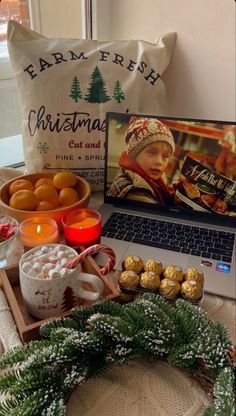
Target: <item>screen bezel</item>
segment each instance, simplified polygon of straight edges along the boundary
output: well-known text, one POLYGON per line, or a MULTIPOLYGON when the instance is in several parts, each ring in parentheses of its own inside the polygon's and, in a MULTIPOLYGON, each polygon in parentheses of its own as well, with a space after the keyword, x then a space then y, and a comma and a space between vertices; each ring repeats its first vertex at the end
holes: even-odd
POLYGON ((206 224, 215 224, 225 226, 236 229, 236 217, 235 219, 226 215, 224 216, 219 214, 200 212, 202 211, 196 211, 181 207, 181 208, 165 205, 167 206, 156 205, 147 203, 108 196, 106 194, 107 189, 108 153, 108 143, 109 121, 110 117, 118 121, 123 122, 127 122, 132 116, 153 118, 176 121, 178 121, 212 123, 221 123, 225 125, 229 125, 236 124, 235 122, 222 120, 209 120, 203 119, 162 116, 152 115, 154 114, 132 113, 107 112, 106 117, 105 150, 105 159, 104 182, 104 202, 119 207, 147 213, 149 213, 185 220, 195 221, 206 224))

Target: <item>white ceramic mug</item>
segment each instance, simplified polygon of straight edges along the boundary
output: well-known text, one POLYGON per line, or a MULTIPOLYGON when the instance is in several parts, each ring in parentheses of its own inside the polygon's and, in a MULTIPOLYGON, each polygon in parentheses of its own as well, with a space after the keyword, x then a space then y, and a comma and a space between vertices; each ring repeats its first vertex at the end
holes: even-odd
MULTIPOLYGON (((77 304, 79 299, 85 299, 91 301, 95 301, 101 297, 104 289, 104 285, 101 279, 97 276, 92 274, 84 273, 80 271, 81 267, 79 266, 72 270, 70 270, 63 276, 52 279, 44 279, 30 275, 30 272, 25 272, 22 267, 26 261, 29 262, 28 258, 37 251, 41 247, 36 247, 26 252, 21 258, 19 265, 19 269, 20 285, 23 299, 29 312, 34 316, 38 318, 43 319, 57 315, 69 309, 77 304), (93 288, 93 291, 85 290, 82 286, 81 282, 86 282, 91 284, 93 288)), ((75 258, 79 254, 73 249, 66 246, 66 249, 73 253, 75 258)), ((56 247, 56 244, 49 244, 45 247, 56 247)))

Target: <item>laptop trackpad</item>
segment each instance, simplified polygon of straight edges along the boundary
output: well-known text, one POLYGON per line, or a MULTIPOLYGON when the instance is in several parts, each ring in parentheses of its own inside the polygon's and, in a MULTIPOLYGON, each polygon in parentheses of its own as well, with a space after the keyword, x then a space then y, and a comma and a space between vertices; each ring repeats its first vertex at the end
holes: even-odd
POLYGON ((157 261, 160 261, 164 266, 171 265, 176 265, 181 267, 184 268, 188 267, 189 260, 189 256, 184 256, 178 253, 168 251, 148 246, 140 245, 132 243, 133 244, 130 244, 125 254, 127 256, 132 255, 136 255, 140 257, 144 262, 148 260, 149 259, 153 259, 157 261))
MULTIPOLYGON (((189 256, 178 253, 147 246, 123 241, 102 237, 102 243, 105 244, 113 249, 116 255, 116 263, 115 268, 121 270, 121 264, 126 256, 131 256, 135 255, 140 257, 144 262, 151 258, 161 262, 166 266, 171 264, 186 268, 190 266, 189 261, 189 256)), ((96 257, 97 264, 104 265, 107 259, 106 255, 99 253, 96 257)))

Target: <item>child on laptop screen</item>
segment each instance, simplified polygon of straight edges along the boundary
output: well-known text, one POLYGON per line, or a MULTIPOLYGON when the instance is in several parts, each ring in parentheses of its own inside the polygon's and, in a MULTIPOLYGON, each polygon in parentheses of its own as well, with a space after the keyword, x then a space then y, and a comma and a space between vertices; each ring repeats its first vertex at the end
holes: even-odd
POLYGON ((172 192, 168 187, 165 180, 165 173, 169 161, 175 150, 175 145, 173 137, 169 129, 159 120, 152 118, 131 117, 129 123, 125 136, 126 150, 120 155, 119 162, 120 169, 109 189, 106 195, 162 205, 169 204, 173 204, 172 192))

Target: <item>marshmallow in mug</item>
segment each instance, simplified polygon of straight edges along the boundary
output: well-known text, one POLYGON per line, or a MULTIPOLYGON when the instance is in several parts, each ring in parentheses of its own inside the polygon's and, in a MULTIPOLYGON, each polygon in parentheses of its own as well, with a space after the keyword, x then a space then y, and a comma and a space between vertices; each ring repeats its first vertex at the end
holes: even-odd
POLYGON ((60 314, 65 311, 70 309, 82 300, 89 302, 95 302, 102 296, 104 289, 104 285, 100 277, 93 274, 82 272, 80 264, 76 267, 72 269, 65 268, 65 264, 77 257, 77 252, 73 249, 64 245, 52 244, 36 247, 25 253, 21 258, 19 264, 19 270, 20 286, 23 300, 29 313, 35 317, 41 319, 45 319, 60 314), (90 290, 86 290, 83 286, 83 282, 90 285, 90 290))
POLYGON ((22 270, 28 274, 32 277, 36 277, 42 279, 54 279, 59 278, 64 276, 68 273, 72 273, 72 270, 65 268, 65 265, 75 257, 75 255, 68 246, 60 245, 50 246, 45 245, 38 247, 32 254, 32 249, 28 256, 25 253, 24 260, 22 263, 22 270))

